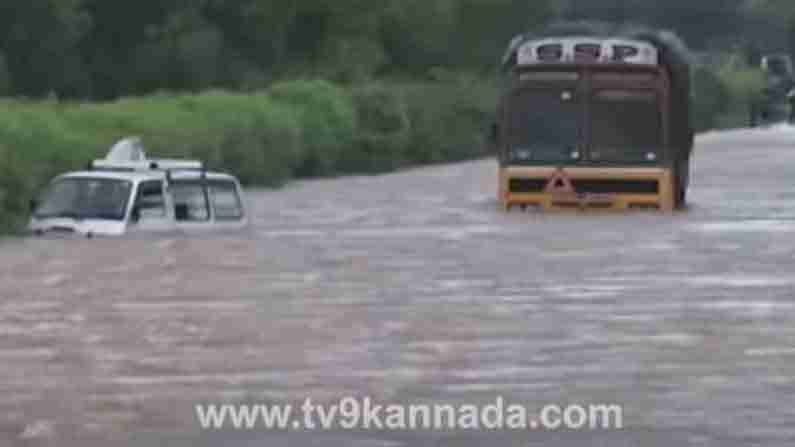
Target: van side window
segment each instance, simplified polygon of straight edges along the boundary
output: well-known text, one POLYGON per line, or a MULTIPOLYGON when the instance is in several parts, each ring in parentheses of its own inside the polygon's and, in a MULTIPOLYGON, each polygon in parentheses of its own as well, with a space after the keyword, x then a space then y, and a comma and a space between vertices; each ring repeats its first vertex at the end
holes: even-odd
POLYGON ((177 221, 185 221, 189 222, 204 221, 208 221, 210 216, 206 193, 204 188, 199 182, 174 182, 171 186, 175 209, 175 217, 177 221))
POLYGON ((163 186, 161 181, 144 181, 139 184, 135 206, 141 218, 162 218, 166 216, 165 200, 163 193, 163 186))
POLYGON ((212 204, 216 220, 241 220, 243 217, 243 209, 236 185, 234 182, 225 181, 211 182, 209 186, 212 204))

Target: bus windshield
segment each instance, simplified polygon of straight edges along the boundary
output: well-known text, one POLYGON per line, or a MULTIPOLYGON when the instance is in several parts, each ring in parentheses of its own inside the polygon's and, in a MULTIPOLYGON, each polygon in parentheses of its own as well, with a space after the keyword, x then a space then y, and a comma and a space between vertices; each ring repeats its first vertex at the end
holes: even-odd
POLYGON ((507 133, 510 152, 524 154, 519 161, 530 162, 571 162, 573 153, 577 151, 581 124, 581 110, 573 90, 557 89, 550 90, 542 89, 527 89, 517 92, 511 99, 507 133))
POLYGON ((661 159, 661 149, 663 145, 663 136, 661 116, 657 94, 652 91, 642 91, 603 90, 595 92, 590 108, 591 134, 591 148, 590 157, 593 162, 655 162, 661 159))

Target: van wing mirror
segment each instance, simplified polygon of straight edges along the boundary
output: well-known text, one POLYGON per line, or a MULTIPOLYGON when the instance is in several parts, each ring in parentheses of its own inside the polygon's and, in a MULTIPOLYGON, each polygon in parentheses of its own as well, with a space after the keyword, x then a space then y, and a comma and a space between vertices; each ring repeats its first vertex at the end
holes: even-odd
POLYGON ((32 215, 36 210, 38 207, 38 201, 35 199, 30 199, 29 204, 29 210, 32 215))

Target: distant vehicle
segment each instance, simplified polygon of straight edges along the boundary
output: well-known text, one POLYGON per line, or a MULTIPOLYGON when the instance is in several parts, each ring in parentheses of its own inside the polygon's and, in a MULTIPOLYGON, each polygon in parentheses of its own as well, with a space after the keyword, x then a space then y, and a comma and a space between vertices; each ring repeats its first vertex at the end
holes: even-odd
POLYGON ((765 87, 760 98, 751 104, 750 119, 750 127, 756 127, 781 123, 792 122, 794 111, 791 94, 795 86, 795 75, 791 56, 784 54, 765 55, 762 59, 761 68, 765 75, 765 87))
POLYGON ((519 36, 512 41, 503 63, 510 74, 510 84, 502 98, 490 140, 499 158, 499 198, 506 211, 515 206, 545 210, 574 209, 652 209, 670 211, 685 205, 693 143, 693 133, 689 117, 690 80, 688 59, 674 42, 650 33, 608 35, 579 33, 557 34, 551 32, 545 35, 519 36))
POLYGON ((29 229, 34 235, 76 235, 88 237, 103 236, 120 236, 134 233, 151 232, 227 230, 241 229, 247 226, 248 220, 244 204, 242 188, 236 178, 227 174, 206 171, 202 163, 197 161, 147 159, 139 138, 129 138, 121 141, 114 146, 105 160, 94 160, 88 170, 68 173, 55 178, 39 199, 32 201, 29 229))
POLYGON ((762 68, 769 76, 776 77, 780 79, 792 79, 794 74, 793 67, 793 62, 791 56, 786 54, 772 54, 770 55, 763 56, 761 63, 762 68))

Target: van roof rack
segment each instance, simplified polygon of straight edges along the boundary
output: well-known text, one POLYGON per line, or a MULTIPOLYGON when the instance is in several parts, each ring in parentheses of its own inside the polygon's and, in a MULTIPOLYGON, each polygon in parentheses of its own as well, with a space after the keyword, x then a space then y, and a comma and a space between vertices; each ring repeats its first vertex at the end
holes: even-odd
POLYGON ((129 161, 125 162, 121 161, 99 159, 91 162, 91 170, 126 171, 148 171, 152 170, 167 171, 201 171, 206 169, 201 161, 187 160, 156 159, 139 161, 129 161))
POLYGON ((105 159, 98 159, 91 162, 89 166, 89 170, 122 171, 132 172, 137 171, 150 171, 154 170, 163 171, 207 171, 204 165, 200 160, 154 159, 148 159, 145 152, 140 138, 136 137, 130 137, 119 141, 112 147, 105 159))

